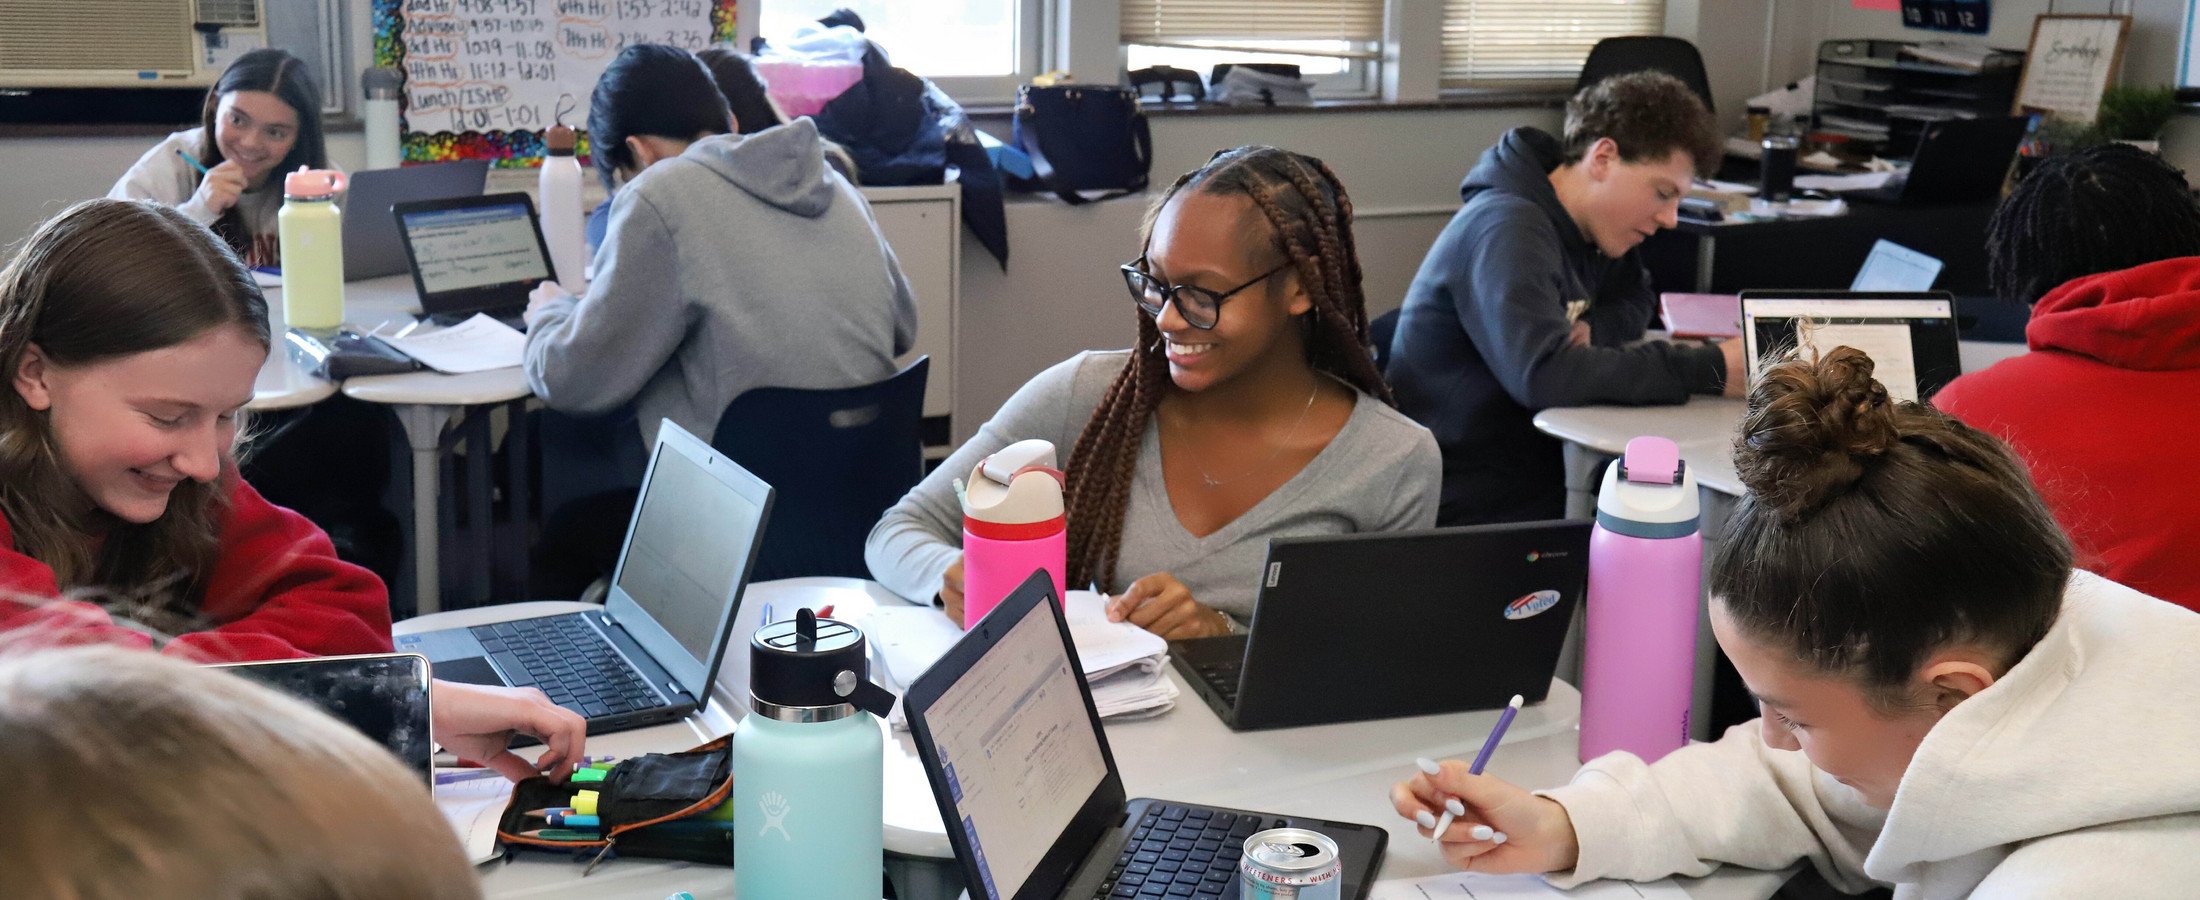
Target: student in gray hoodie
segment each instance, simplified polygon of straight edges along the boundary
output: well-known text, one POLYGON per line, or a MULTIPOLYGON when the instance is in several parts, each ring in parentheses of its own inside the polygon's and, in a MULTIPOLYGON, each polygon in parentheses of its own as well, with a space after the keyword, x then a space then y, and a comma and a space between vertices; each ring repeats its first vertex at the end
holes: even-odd
POLYGON ((1563 139, 1528 127, 1514 129, 1487 151, 1462 184, 1463 207, 1437 239, 1408 290, 1386 374, 1402 411, 1433 431, 1443 454, 1443 491, 1438 520, 1444 525, 1554 518, 1563 514, 1564 486, 1558 443, 1532 427, 1533 413, 1548 407, 1609 403, 1682 403, 1692 393, 1740 393, 1739 342, 1718 347, 1638 342, 1654 312, 1655 297, 1635 248, 1652 233, 1675 225, 1678 205, 1696 171, 1714 164, 1720 151, 1711 114, 1687 87, 1668 75, 1646 72, 1609 78, 1578 93, 1568 104, 1563 139))
POLYGON ((595 165, 607 188, 622 180, 612 202, 607 239, 595 257, 595 276, 585 297, 575 297, 546 282, 529 304, 525 369, 531 388, 552 410, 597 415, 634 403, 645 444, 663 417, 708 440, 733 398, 754 387, 843 388, 879 381, 895 373, 895 358, 912 346, 916 327, 913 297, 895 258, 856 188, 826 165, 818 130, 807 119, 741 136, 709 72, 685 49, 639 44, 622 50, 595 87, 589 123, 595 165))

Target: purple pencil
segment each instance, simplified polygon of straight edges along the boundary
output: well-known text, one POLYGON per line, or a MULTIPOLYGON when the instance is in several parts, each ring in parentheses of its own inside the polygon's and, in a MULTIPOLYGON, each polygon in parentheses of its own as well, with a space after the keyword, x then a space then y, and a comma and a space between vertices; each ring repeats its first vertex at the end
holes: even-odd
POLYGON ((1470 767, 1470 774, 1481 775, 1509 726, 1524 703, 1524 697, 1516 693, 1501 714, 1499 719, 1470 767))

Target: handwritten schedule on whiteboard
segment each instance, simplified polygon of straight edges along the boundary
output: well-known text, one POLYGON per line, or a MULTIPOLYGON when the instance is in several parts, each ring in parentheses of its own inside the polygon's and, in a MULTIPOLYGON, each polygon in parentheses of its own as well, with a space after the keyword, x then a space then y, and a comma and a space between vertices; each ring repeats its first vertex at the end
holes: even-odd
POLYGON ((540 131, 558 123, 584 129, 593 86, 607 64, 626 46, 645 43, 696 49, 733 39, 734 0, 374 0, 377 64, 396 66, 405 77, 405 160, 422 161, 486 157, 505 165, 527 165, 540 156, 540 131))

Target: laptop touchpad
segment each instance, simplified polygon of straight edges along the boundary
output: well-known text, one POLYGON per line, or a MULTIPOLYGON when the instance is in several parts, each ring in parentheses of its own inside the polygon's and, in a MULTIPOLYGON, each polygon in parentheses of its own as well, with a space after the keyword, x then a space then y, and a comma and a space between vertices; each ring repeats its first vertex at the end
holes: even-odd
POLYGON ((435 678, 446 681, 493 686, 506 686, 505 682, 485 658, 476 656, 433 663, 433 674, 435 678))

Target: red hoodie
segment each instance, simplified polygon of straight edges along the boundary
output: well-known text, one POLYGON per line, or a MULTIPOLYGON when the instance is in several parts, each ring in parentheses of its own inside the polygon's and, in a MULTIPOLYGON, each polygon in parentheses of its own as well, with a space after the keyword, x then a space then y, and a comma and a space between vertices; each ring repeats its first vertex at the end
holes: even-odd
POLYGON ((2187 257, 2076 279, 2050 292, 2035 305, 2026 333, 2032 352, 1958 378, 1933 398, 1935 406, 2008 441, 2027 463, 2049 506, 2077 545, 2080 565, 2144 592, 2200 611, 2200 257, 2187 257))
MULTIPOLYGON (((373 573, 337 558, 326 533, 295 512, 273 505, 232 473, 233 488, 201 609, 213 628, 176 637, 163 652, 202 662, 241 661, 391 651, 392 643, 387 589, 373 573)), ((114 623, 104 610, 88 602, 65 600, 33 605, 0 599, 0 632, 39 626, 57 629, 39 642, 150 645, 150 636, 114 623)), ((0 591, 42 599, 62 596, 52 569, 15 549, 9 524, 0 518, 0 591)))

